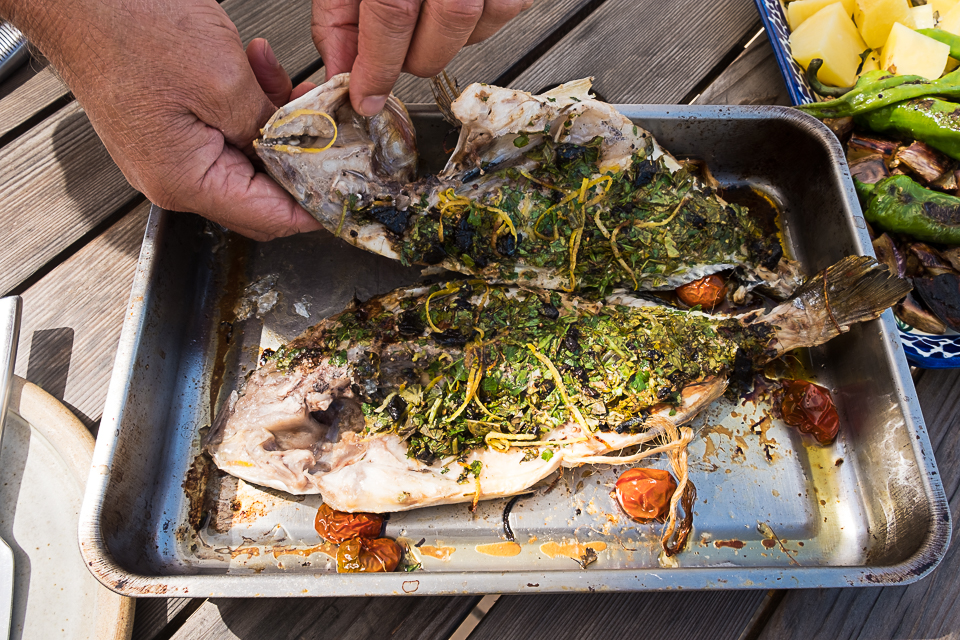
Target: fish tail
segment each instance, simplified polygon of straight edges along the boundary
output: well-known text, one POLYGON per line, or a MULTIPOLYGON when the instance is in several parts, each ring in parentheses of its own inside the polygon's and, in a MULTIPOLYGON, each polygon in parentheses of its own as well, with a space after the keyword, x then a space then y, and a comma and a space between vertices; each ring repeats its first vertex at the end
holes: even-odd
POLYGON ((795 348, 819 345, 849 330, 852 325, 877 318, 881 313, 901 300, 913 287, 908 281, 890 273, 886 266, 867 256, 848 256, 812 277, 799 287, 790 299, 756 320, 776 327, 776 338, 773 345, 778 355, 795 348))

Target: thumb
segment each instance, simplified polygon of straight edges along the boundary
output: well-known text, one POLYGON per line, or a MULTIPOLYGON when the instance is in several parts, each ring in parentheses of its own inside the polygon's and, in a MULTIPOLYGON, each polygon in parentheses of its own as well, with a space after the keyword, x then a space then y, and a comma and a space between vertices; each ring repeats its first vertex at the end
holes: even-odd
POLYGON ((278 108, 286 104, 289 100, 292 87, 291 79, 280 64, 268 42, 262 38, 256 38, 249 43, 246 50, 246 54, 251 68, 262 90, 274 105, 278 108))
MULTIPOLYGON (((202 93, 193 104, 191 110, 198 119, 222 133, 226 141, 239 149, 250 150, 251 143, 259 134, 259 130, 275 112, 277 107, 261 86, 250 62, 250 55, 245 55, 243 49, 238 46, 236 51, 222 52, 221 59, 225 60, 217 71, 214 89, 202 93)), ((262 77, 275 93, 284 91, 280 87, 289 85, 289 77, 282 86, 285 74, 281 68, 271 68, 262 52, 252 54, 261 66, 262 77)))
POLYGON ((220 155, 203 176, 195 197, 192 210, 230 229, 250 238, 261 241, 320 229, 321 225, 284 190, 266 174, 256 173, 250 161, 240 150, 224 145, 220 155))
POLYGON ((350 81, 350 94, 353 107, 360 115, 371 116, 380 111, 401 72, 419 16, 420 4, 419 0, 399 0, 391 2, 369 0, 360 3, 359 19, 358 54, 353 66, 350 81))

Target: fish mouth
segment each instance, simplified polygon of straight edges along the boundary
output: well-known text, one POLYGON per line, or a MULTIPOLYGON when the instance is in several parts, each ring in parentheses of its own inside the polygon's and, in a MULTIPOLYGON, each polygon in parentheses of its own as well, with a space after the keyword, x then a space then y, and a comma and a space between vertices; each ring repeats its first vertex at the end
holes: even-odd
MULTIPOLYGON (((409 183, 416 179, 417 156, 415 128, 404 105, 392 93, 388 98, 382 111, 371 117, 360 116, 352 107, 349 98, 349 74, 341 74, 278 110, 268 121, 261 131, 261 137, 254 143, 255 149, 282 155, 320 154, 329 150, 334 158, 359 153, 369 158, 365 170, 359 171, 372 179, 409 183)), ((324 162, 325 171, 331 171, 334 167, 324 162)))
POLYGON ((283 136, 257 139, 254 143, 255 148, 260 149, 268 149, 276 151, 301 152, 317 152, 328 149, 336 145, 336 141, 334 137, 324 136, 292 135, 290 136, 283 136))

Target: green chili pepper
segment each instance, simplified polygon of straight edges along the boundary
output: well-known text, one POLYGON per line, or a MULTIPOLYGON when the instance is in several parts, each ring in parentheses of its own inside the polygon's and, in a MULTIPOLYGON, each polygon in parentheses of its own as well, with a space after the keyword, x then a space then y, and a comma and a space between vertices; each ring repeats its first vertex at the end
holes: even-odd
POLYGON ((889 133, 923 142, 956 160, 960 160, 960 104, 929 97, 910 100, 856 116, 855 121, 858 125, 879 133, 889 133))
POLYGON ((830 101, 802 105, 797 108, 820 119, 845 117, 865 113, 907 100, 920 97, 937 95, 943 97, 960 99, 960 70, 949 73, 934 81, 928 81, 922 77, 913 75, 895 76, 884 70, 875 70, 863 74, 853 88, 841 97, 830 101))
POLYGON ((871 223, 885 231, 909 234, 920 241, 950 244, 960 244, 960 198, 923 188, 908 176, 896 175, 884 179, 873 185, 867 185, 855 180, 855 185, 864 205, 864 217, 871 223))
POLYGON ((823 84, 818 77, 818 73, 823 64, 823 60, 819 58, 814 58, 809 64, 805 72, 805 76, 813 91, 821 96, 838 97, 843 96, 855 87, 834 87, 823 84))
POLYGON ((920 29, 916 32, 950 46, 950 56, 956 59, 960 59, 960 37, 951 33, 938 28, 932 29, 920 29))

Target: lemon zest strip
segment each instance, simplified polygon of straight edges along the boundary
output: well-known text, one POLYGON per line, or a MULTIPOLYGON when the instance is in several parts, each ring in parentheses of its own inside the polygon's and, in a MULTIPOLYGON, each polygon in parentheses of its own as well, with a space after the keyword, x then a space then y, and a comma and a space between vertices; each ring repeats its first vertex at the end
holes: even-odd
POLYGON ((689 198, 689 195, 684 197, 670 216, 665 220, 658 222, 637 222, 633 225, 638 228, 654 228, 664 226, 673 220, 678 214, 689 198))
POLYGON ((461 288, 458 286, 453 286, 452 288, 449 282, 445 288, 434 292, 429 295, 425 304, 425 314, 427 322, 433 332, 441 333, 441 331, 432 321, 430 314, 430 303, 433 298, 438 295, 447 295, 455 293, 461 288))
POLYGON ((620 230, 630 222, 625 221, 615 228, 612 234, 609 236, 610 240, 611 249, 619 263, 629 274, 632 278, 635 290, 639 289, 638 282, 634 270, 625 262, 620 253, 618 245, 616 241, 616 237, 620 230))
POLYGON ((553 364, 547 356, 538 351, 533 344, 529 343, 525 346, 534 354, 537 359, 547 367, 557 386, 560 391, 563 401, 569 411, 585 433, 589 433, 591 430, 575 405, 571 402, 564 383, 561 376, 553 364))
POLYGON ((334 119, 327 113, 320 111, 308 109, 298 109, 275 122, 272 126, 279 127, 290 122, 297 117, 304 115, 317 115, 322 116, 328 120, 333 127, 333 135, 330 141, 323 148, 315 148, 301 147, 290 145, 275 145, 274 149, 284 152, 288 152, 295 153, 299 152, 312 153, 317 153, 325 151, 333 146, 338 136, 338 128, 334 119))

